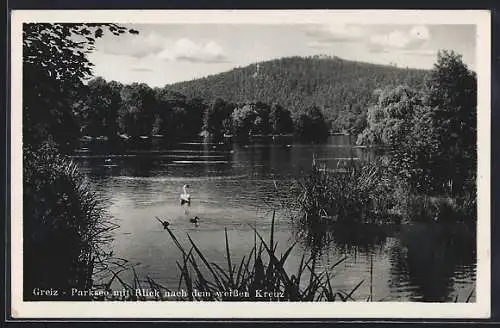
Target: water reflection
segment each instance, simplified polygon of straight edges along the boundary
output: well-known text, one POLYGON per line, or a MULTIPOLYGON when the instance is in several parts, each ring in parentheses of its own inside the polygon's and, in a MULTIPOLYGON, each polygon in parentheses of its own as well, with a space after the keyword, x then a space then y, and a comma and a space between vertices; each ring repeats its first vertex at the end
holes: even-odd
POLYGON ((469 232, 465 226, 457 224, 449 225, 434 224, 430 225, 421 224, 405 225, 401 227, 383 227, 372 225, 336 225, 316 226, 312 229, 302 226, 294 226, 294 234, 304 248, 314 254, 322 254, 326 257, 330 257, 334 254, 348 256, 348 262, 356 263, 361 262, 368 274, 360 275, 360 282, 363 277, 366 282, 365 294, 369 293, 369 299, 373 299, 374 272, 384 275, 385 268, 377 262, 387 258, 390 265, 385 278, 390 294, 379 293, 379 300, 408 300, 430 302, 475 301, 475 290, 471 281, 475 281, 475 266, 476 260, 474 235, 469 232))
MULTIPOLYGON (((390 250, 391 264, 391 278, 388 285, 394 290, 398 290, 406 284, 412 286, 410 296, 412 300, 432 302, 455 301, 465 301, 468 296, 467 290, 453 293, 456 284, 460 284, 469 279, 475 279, 475 268, 476 258, 474 249, 475 237, 469 233, 465 227, 458 225, 420 225, 403 226, 396 243, 390 250)), ((469 293, 474 291, 469 288, 469 293)))
MULTIPOLYGON (((254 242, 253 225, 265 236, 269 236, 273 209, 280 209, 280 198, 286 196, 285 190, 288 183, 310 167, 313 155, 322 163, 330 167, 347 158, 367 158, 375 154, 352 147, 349 137, 333 137, 327 144, 302 144, 285 137, 276 142, 260 140, 244 145, 228 143, 204 143, 197 140, 175 145, 158 142, 126 149, 108 147, 77 153, 75 157, 81 168, 95 184, 100 195, 107 200, 107 209, 120 228, 116 230, 113 248, 115 254, 133 263, 140 262, 136 272, 144 276, 148 275, 164 285, 177 286, 179 279, 177 267, 164 264, 179 261, 179 252, 154 217, 167 218, 174 232, 182 238, 188 232, 213 262, 225 263, 224 227, 228 229, 232 254, 236 261, 247 255, 254 242), (191 185, 192 204, 189 215, 201 217, 200 226, 194 226, 179 206, 178 198, 184 183, 191 185)), ((299 227, 291 222, 288 211, 277 211, 275 239, 283 250, 298 240, 298 245, 289 258, 291 270, 297 266, 304 252, 318 256, 318 268, 328 268, 346 255, 347 260, 335 268, 333 286, 347 291, 363 281, 356 293, 356 299, 385 300, 443 301, 465 301, 475 285, 475 239, 460 227, 440 225, 416 225, 397 227, 380 227, 368 225, 347 225, 323 226, 310 230, 299 227)))

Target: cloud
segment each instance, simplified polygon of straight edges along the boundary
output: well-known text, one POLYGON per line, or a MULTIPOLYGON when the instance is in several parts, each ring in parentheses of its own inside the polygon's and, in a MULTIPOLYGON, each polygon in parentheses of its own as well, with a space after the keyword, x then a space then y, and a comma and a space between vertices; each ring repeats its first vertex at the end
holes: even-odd
MULTIPOLYGON (((221 46, 214 41, 199 44, 187 38, 182 38, 174 41, 153 31, 144 37, 142 34, 131 36, 127 35, 119 38, 114 38, 103 40, 98 46, 98 50, 109 54, 127 56, 133 57, 142 60, 147 57, 155 57, 163 60, 176 61, 186 61, 204 63, 219 63, 228 61, 221 46)), ((131 70, 138 71, 146 71, 148 67, 135 67, 131 70)))
POLYGON ((187 38, 183 38, 176 41, 174 45, 170 48, 166 48, 158 54, 159 58, 172 61, 187 61, 199 63, 215 63, 226 62, 228 61, 221 46, 216 43, 213 40, 203 44, 198 44, 187 38))
POLYGON ((386 49, 380 48, 378 49, 372 49, 371 52, 374 53, 383 53, 401 55, 410 55, 424 57, 430 57, 437 56, 437 50, 427 49, 386 49))
POLYGON ((431 34, 427 26, 421 25, 410 26, 405 29, 401 28, 397 28, 387 33, 374 34, 373 30, 366 26, 347 24, 333 24, 329 25, 318 25, 309 27, 305 31, 306 35, 312 39, 308 44, 308 47, 318 49, 329 47, 332 43, 347 42, 357 42, 366 44, 370 52, 394 52, 424 56, 435 55, 434 51, 423 49, 421 48, 431 39, 431 34))
POLYGON ((373 45, 385 48, 385 47, 390 48, 399 48, 397 49, 405 48, 411 42, 410 38, 407 34, 400 31, 394 31, 390 33, 383 35, 375 35, 370 38, 370 43, 373 45))
POLYGON ((136 66, 131 68, 132 71, 141 72, 148 72, 153 71, 153 69, 149 67, 141 66, 136 66))
POLYGON ((99 43, 99 50, 109 54, 129 56, 137 58, 142 58, 152 54, 161 52, 166 46, 167 39, 160 35, 154 32, 152 32, 145 36, 141 35, 125 35, 118 38, 111 38, 99 43))
POLYGON ((436 50, 426 49, 417 49, 413 50, 408 50, 404 51, 404 53, 418 56, 427 57, 437 57, 437 52, 436 50))
POLYGON ((354 42, 362 40, 364 38, 363 31, 360 27, 351 25, 332 24, 334 25, 324 25, 312 27, 309 28, 305 31, 306 35, 312 38, 317 42, 321 44, 331 43, 338 42, 354 42))
POLYGON ((307 44, 309 48, 322 49, 330 45, 329 43, 325 42, 318 41, 314 40, 316 41, 312 41, 307 44))
POLYGON ((396 50, 413 49, 417 49, 424 45, 430 38, 430 33, 427 26, 413 26, 410 30, 394 30, 389 33, 372 35, 369 39, 369 45, 372 52, 380 52, 396 50))

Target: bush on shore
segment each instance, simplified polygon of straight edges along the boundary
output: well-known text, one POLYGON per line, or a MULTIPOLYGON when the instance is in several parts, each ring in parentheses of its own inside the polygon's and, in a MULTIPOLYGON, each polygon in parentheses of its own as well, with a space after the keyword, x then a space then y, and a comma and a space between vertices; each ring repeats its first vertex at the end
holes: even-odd
POLYGON ((296 181, 293 191, 296 196, 294 200, 299 207, 301 221, 309 223, 317 223, 325 221, 334 222, 377 223, 381 221, 386 221, 390 218, 394 219, 391 211, 395 205, 395 200, 391 194, 391 181, 383 174, 382 169, 378 162, 359 164, 352 162, 343 169, 331 172, 313 165, 311 171, 302 179, 296 181))
POLYGON ((405 222, 457 222, 469 224, 476 222, 476 195, 474 186, 459 195, 444 194, 436 195, 429 195, 415 192, 398 179, 390 176, 389 171, 382 159, 367 163, 351 163, 341 171, 332 171, 321 169, 314 165, 309 173, 302 179, 298 179, 293 189, 295 206, 298 206, 300 222, 310 224, 322 224, 326 222, 339 223, 362 223, 391 224, 405 222))
POLYGON ((405 192, 401 192, 401 190, 394 191, 398 196, 398 211, 407 222, 429 222, 452 223, 463 223, 468 224, 475 223, 477 218, 476 207, 476 197, 474 193, 469 193, 459 196, 454 197, 446 194, 435 196, 405 192))
POLYGON ((113 227, 107 219, 99 199, 83 175, 78 172, 76 164, 59 154, 52 146, 46 144, 37 150, 23 149, 23 204, 24 296, 25 300, 45 299, 33 289, 57 289, 61 291, 58 298, 63 299, 62 291, 72 288, 84 289, 91 288, 93 271, 98 257, 103 254, 101 248, 111 237, 107 234, 113 227))

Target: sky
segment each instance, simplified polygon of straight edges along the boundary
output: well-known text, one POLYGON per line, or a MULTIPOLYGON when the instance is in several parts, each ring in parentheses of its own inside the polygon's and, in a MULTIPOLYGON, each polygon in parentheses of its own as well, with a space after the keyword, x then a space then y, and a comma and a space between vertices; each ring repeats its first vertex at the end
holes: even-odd
POLYGON ((253 24, 131 24, 125 26, 138 30, 139 35, 131 34, 117 36, 107 34, 96 42, 96 50, 88 57, 94 65, 94 75, 124 83, 143 82, 153 87, 162 87, 167 84, 194 79, 248 65, 257 62, 270 60, 283 57, 321 55, 336 56, 344 59, 403 67, 431 69, 436 60, 439 49, 453 50, 462 55, 464 61, 470 69, 475 70, 476 25, 392 25, 334 24, 330 25, 292 24, 257 25, 253 24))

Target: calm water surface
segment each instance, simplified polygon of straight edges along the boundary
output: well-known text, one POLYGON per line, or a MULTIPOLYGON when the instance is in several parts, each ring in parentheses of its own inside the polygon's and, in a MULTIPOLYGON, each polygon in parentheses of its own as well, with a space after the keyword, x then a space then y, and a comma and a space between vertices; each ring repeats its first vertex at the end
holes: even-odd
POLYGON ((79 153, 75 160, 95 184, 98 192, 106 201, 108 212, 119 226, 114 232, 113 250, 114 256, 126 259, 136 266, 139 276, 148 276, 173 289, 179 284, 179 274, 175 262, 181 259, 180 253, 155 216, 166 219, 179 240, 187 244, 186 234, 190 235, 208 259, 225 265, 224 229, 227 227, 233 261, 247 255, 254 244, 253 225, 265 236, 269 235, 273 208, 277 210, 275 234, 279 250, 300 241, 286 264, 295 271, 304 252, 310 252, 312 248, 320 252, 320 265, 326 268, 347 255, 347 260, 334 269, 333 288, 350 290, 359 283, 364 281, 354 295, 356 299, 365 300, 369 297, 376 301, 465 301, 471 292, 474 302, 475 272, 475 242, 462 227, 418 224, 379 228, 367 227, 358 230, 334 228, 316 236, 302 232, 291 221, 287 212, 280 209, 279 197, 286 197, 280 189, 311 166, 313 154, 319 162, 333 168, 340 161, 350 158, 358 159, 367 156, 362 150, 354 148, 348 136, 332 137, 326 144, 317 145, 296 143, 291 140, 257 141, 247 145, 205 143, 194 141, 167 147, 157 142, 150 146, 144 145, 124 152, 108 149, 101 155, 91 150, 79 153), (192 203, 187 215, 178 202, 183 184, 189 184, 192 203), (197 227, 188 221, 195 215, 202 219, 197 227))

